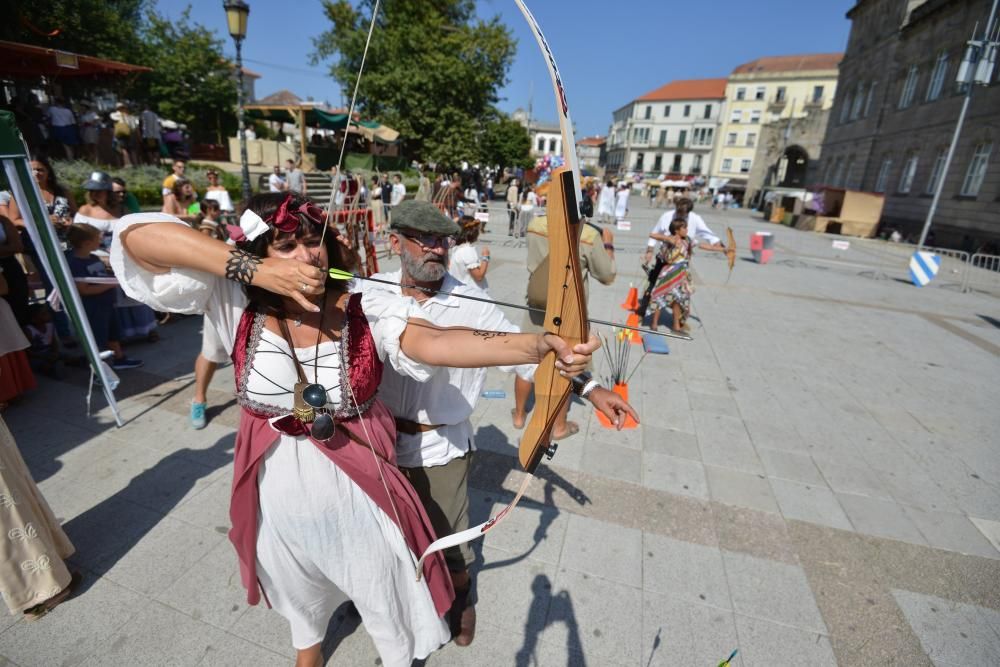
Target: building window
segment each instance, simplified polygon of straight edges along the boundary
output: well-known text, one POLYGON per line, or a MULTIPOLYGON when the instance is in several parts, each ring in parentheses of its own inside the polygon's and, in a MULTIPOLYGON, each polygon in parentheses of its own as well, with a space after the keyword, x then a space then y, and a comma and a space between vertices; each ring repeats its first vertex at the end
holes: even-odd
POLYGON ((699 155, 694 155, 691 169, 691 173, 695 174, 699 174, 701 172, 702 160, 702 155, 698 154, 699 155))
POLYGON ((655 172, 660 172, 662 168, 662 154, 656 154, 654 159, 653 170, 655 172))
POLYGON ((705 119, 709 119, 711 118, 712 106, 711 104, 706 104, 704 108, 704 113, 703 118, 705 119))
POLYGON ((850 188, 851 184, 851 175, 853 171, 855 160, 852 155, 848 160, 845 167, 843 184, 845 188, 850 188))
POLYGON ((982 143, 977 146, 965 176, 960 194, 964 196, 976 196, 978 193, 984 180, 992 147, 992 143, 982 143))
POLYGON ((844 125, 847 121, 849 112, 852 105, 852 96, 850 92, 847 92, 842 100, 839 117, 839 123, 844 125))
POLYGON ((691 112, 691 106, 690 104, 686 104, 685 106, 684 104, 684 109, 683 116, 685 117, 689 117, 691 112))
POLYGON ((731 123, 740 123, 742 114, 742 111, 738 109, 734 109, 731 113, 731 123))
POLYGON ((648 144, 649 140, 649 127, 634 127, 632 134, 632 140, 633 144, 648 144))
POLYGON ((640 172, 644 171, 644 153, 637 153, 636 157, 634 170, 640 172))
POLYGON ((685 146, 687 137, 687 130, 680 130, 678 141, 678 147, 682 148, 685 146))
POLYGON ((878 82, 874 80, 869 86, 863 111, 863 117, 868 117, 870 113, 874 95, 876 87, 878 82))
POLYGON ((864 82, 858 82, 856 89, 853 104, 850 113, 850 120, 855 120, 860 117, 862 110, 865 97, 864 90, 864 82))
POLYGON ((831 184, 838 187, 843 185, 843 167, 844 165, 842 157, 838 157, 834 164, 832 179, 831 184))
POLYGON ((907 158, 902 170, 897 192, 905 194, 910 192, 917 167, 918 161, 918 156, 914 153, 910 153, 907 158))
POLYGON ((885 191, 892 165, 892 161, 891 157, 884 157, 878 173, 874 189, 875 192, 881 193, 885 191))
POLYGON ((937 99, 940 95, 942 91, 948 66, 948 57, 947 52, 941 52, 935 62, 926 94, 926 101, 932 101, 937 99))
POLYGON ((692 145, 700 146, 711 145, 712 143, 714 131, 713 128, 695 128, 693 136, 692 145))
POLYGON ((662 147, 666 146, 668 131, 666 130, 661 130, 659 137, 659 146, 662 147))
POLYGON ((761 100, 765 100, 766 96, 766 86, 758 86, 755 91, 755 95, 754 99, 759 101, 761 100))
POLYGON ((775 101, 780 103, 785 101, 786 95, 786 87, 780 86, 776 89, 775 101))
POLYGON ((917 65, 911 65, 908 70, 906 78, 903 84, 898 106, 899 109, 904 109, 908 107, 912 104, 916 88, 919 75, 919 70, 917 65))
POLYGON ((722 162, 722 166, 721 168, 723 172, 732 172, 732 159, 728 158, 724 158, 722 162))
POLYGON ((736 89, 736 100, 742 101, 746 99, 746 88, 741 87, 736 89))
POLYGON ((750 110, 750 123, 759 123, 761 116, 761 110, 750 110))
POLYGON ((672 172, 677 173, 682 171, 682 154, 675 154, 673 158, 672 172))
POLYGON ((748 133, 746 136, 746 141, 745 145, 748 147, 754 147, 756 140, 756 133, 748 133))
POLYGON ((737 142, 737 133, 733 132, 727 134, 727 139, 726 146, 735 146, 737 142))
POLYGON ((543 137, 539 137, 537 141, 537 151, 540 152, 544 152, 545 148, 545 138, 543 137))
POLYGON ((671 105, 665 105, 664 108, 664 117, 669 118, 670 116, 671 105))
POLYGON ((933 194, 936 190, 938 186, 938 182, 942 175, 947 153, 946 149, 940 149, 935 158, 932 168, 931 174, 925 189, 925 194, 933 194))
POLYGON ((742 173, 749 173, 751 166, 751 161, 752 160, 748 159, 741 160, 740 171, 742 173))
POLYGON ((652 107, 647 105, 645 108, 644 115, 644 119, 651 119, 652 111, 652 107))
POLYGON ((812 102, 817 104, 822 102, 824 90, 824 86, 820 85, 818 86, 814 86, 812 96, 812 102))

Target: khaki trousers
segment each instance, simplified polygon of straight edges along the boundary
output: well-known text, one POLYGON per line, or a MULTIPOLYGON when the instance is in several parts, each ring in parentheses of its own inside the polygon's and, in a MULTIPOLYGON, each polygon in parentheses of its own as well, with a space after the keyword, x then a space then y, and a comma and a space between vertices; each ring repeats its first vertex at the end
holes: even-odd
MULTIPOLYGON (((471 450, 462 457, 457 458, 442 466, 411 468, 399 467, 414 488, 421 500, 438 538, 469 528, 468 501, 468 480, 473 454, 471 450)), ((475 559, 468 542, 443 551, 449 568, 453 572, 463 572, 475 559)))

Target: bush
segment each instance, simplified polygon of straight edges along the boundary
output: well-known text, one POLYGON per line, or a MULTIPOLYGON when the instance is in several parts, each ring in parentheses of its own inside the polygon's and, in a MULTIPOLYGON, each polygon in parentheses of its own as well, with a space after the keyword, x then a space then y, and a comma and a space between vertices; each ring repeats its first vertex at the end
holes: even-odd
MULTIPOLYGON (((85 193, 82 186, 94 171, 104 171, 113 177, 119 177, 126 181, 128 190, 134 194, 142 207, 159 209, 162 205, 162 182, 170 172, 170 166, 145 165, 132 167, 110 167, 106 165, 97 165, 81 160, 67 161, 53 161, 53 168, 58 176, 59 182, 72 192, 79 205, 85 201, 85 193)), ((189 162, 186 171, 186 177, 191 180, 200 197, 205 194, 208 184, 206 173, 212 166, 189 162)), ((223 170, 215 169, 220 173, 221 183, 228 191, 234 203, 241 199, 241 186, 239 177, 223 170)))

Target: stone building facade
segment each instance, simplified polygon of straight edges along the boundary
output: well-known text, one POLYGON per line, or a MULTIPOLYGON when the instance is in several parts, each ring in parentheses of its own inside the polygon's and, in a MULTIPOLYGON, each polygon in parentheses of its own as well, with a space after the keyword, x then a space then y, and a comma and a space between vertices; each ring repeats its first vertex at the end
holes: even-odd
POLYGON ((600 136, 586 137, 577 141, 577 154, 580 167, 592 175, 602 176, 605 163, 606 154, 605 150, 606 144, 606 137, 600 136))
MULTIPOLYGON (((967 88, 956 83, 956 74, 976 22, 981 36, 992 0, 860 0, 846 15, 853 22, 846 53, 840 68, 840 85, 824 141, 822 163, 815 183, 885 193, 882 228, 894 228, 913 239, 919 238, 945 159, 967 88)), ((973 87, 965 123, 947 173, 928 244, 975 250, 1000 239, 1000 76, 995 70, 989 85, 973 87)))
POLYGON ((804 188, 809 183, 815 183, 818 175, 822 147, 830 114, 830 109, 814 111, 803 117, 776 120, 762 125, 751 169, 749 173, 745 201, 749 204, 754 203, 762 188, 769 187, 792 188, 804 188))

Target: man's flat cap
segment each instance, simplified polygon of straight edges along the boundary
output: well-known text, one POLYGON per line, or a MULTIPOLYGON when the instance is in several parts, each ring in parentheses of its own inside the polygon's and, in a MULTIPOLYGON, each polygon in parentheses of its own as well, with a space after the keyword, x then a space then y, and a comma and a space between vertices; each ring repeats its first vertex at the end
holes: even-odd
POLYGON ((451 236, 459 233, 459 226, 430 202, 411 200, 406 200, 391 209, 391 229, 410 229, 415 231, 443 236, 451 236))

